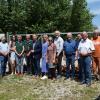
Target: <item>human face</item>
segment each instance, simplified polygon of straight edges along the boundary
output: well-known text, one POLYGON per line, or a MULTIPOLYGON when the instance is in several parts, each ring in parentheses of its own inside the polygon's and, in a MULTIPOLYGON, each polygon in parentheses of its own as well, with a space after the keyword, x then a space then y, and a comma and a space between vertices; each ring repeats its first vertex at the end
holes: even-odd
POLYGON ((15 36, 14 37, 13 35, 12 40, 15 41, 15 36))
POLYGON ((50 36, 48 40, 50 45, 51 43, 52 45, 53 40, 50 36))
POLYGON ((79 40, 82 38, 81 34, 78 34, 77 36, 77 40, 78 38, 79 40))
POLYGON ((67 33, 67 39, 70 40, 72 39, 72 33, 67 33))
POLYGON ((19 42, 20 41, 22 40, 22 36, 20 35, 19 34, 17 38, 19 42))
POLYGON ((30 35, 26 35, 26 40, 29 41, 30 39, 30 35))
POLYGON ((5 43, 6 42, 6 38, 4 36, 2 39, 2 43, 5 43))
POLYGON ((60 36, 60 32, 59 31, 55 31, 55 36, 58 38, 60 36))
POLYGON ((93 32, 93 38, 98 38, 99 34, 98 32, 93 32))
POLYGON ((37 40, 37 36, 34 34, 32 38, 34 42, 35 41, 37 40))
POLYGON ((48 39, 48 36, 46 35, 43 36, 43 40, 45 43, 48 39))
POLYGON ((88 34, 85 32, 83 32, 81 36, 82 36, 82 39, 86 40, 88 38, 88 34))

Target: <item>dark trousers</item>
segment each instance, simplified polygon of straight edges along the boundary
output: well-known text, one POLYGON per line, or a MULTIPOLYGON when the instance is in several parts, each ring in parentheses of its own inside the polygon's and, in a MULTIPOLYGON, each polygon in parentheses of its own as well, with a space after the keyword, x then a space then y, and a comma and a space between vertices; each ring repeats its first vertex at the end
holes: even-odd
POLYGON ((83 67, 81 66, 82 64, 81 63, 81 59, 79 57, 78 62, 79 70, 78 77, 80 81, 82 81, 83 75, 83 67))
POLYGON ((71 78, 74 79, 75 77, 75 55, 71 55, 73 56, 66 56, 66 78, 69 78, 70 76, 70 64, 71 66, 71 78))
POLYGON ((55 68, 49 68, 49 73, 51 78, 56 78, 55 72, 55 68))
POLYGON ((32 74, 32 59, 31 54, 30 56, 26 56, 27 65, 26 68, 27 66, 26 70, 27 68, 27 73, 30 74, 32 74))
POLYGON ((33 65, 34 71, 34 75, 40 75, 41 74, 40 63, 40 58, 33 58, 33 65))
POLYGON ((91 61, 91 56, 87 56, 85 57, 81 57, 80 60, 82 61, 80 61, 83 72, 83 74, 81 76, 82 82, 83 80, 86 84, 87 83, 91 82, 91 63, 92 59, 91 61))
POLYGON ((57 58, 57 75, 61 75, 61 71, 62 67, 61 65, 63 53, 62 51, 57 58))

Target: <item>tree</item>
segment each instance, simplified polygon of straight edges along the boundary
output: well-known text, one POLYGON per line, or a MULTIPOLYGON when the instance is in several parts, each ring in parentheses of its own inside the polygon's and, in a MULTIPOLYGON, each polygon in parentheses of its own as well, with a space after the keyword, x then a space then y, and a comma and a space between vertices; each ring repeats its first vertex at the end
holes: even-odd
POLYGON ((86 0, 73 0, 73 4, 71 18, 71 24, 70 31, 76 32, 81 31, 91 31, 93 26, 92 23, 93 14, 92 16, 87 8, 87 4, 86 0))
POLYGON ((27 20, 28 29, 27 27, 27 29, 34 32, 51 32, 57 29, 58 29, 64 32, 64 31, 68 31, 68 28, 70 24, 70 17, 71 13, 70 0, 52 0, 54 1, 50 0, 29 0, 32 2, 26 4, 29 4, 27 11, 28 17, 26 17, 30 20, 27 20))
POLYGON ((13 32, 17 31, 18 32, 31 32, 36 33, 41 32, 39 33, 46 32, 52 32, 56 30, 57 29, 63 32, 72 31, 81 31, 85 30, 87 31, 91 29, 92 29, 92 17, 87 8, 86 1, 84 0, 73 0, 73 4, 73 6, 71 2, 72 0, 0 0, 0 29, 1 31, 6 33, 7 32, 13 32))

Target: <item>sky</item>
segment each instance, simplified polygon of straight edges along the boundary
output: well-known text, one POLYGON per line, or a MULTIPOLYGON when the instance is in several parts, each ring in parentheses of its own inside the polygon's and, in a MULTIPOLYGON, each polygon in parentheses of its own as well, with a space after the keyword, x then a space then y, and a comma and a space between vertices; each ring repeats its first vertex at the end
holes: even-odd
POLYGON ((95 24, 100 30, 100 0, 87 0, 88 5, 88 9, 89 8, 91 13, 95 14, 95 16, 92 21, 94 26, 95 24))

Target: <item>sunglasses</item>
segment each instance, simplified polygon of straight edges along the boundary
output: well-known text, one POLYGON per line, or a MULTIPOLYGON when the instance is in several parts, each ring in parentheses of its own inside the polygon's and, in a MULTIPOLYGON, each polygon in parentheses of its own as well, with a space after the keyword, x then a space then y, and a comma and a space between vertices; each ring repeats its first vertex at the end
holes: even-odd
POLYGON ((51 41, 53 40, 48 40, 51 41))

